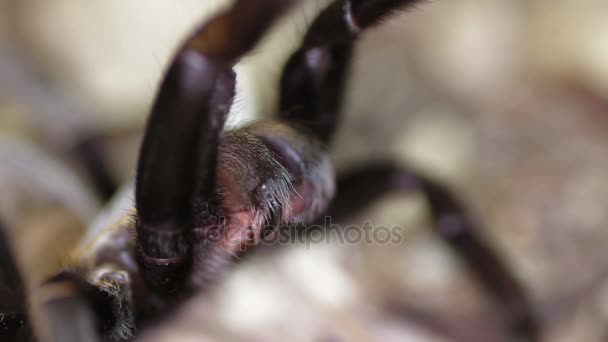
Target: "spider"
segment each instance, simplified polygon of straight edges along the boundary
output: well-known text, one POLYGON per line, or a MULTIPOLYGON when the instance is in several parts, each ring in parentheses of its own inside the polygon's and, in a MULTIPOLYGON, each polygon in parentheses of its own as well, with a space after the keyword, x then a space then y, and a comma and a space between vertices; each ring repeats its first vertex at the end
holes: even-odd
POLYGON ((45 281, 40 290, 40 323, 34 324, 26 312, 23 287, 4 236, 0 237, 2 266, 0 295, 2 299, 0 332, 11 340, 27 340, 34 336, 49 341, 130 340, 144 325, 163 319, 195 293, 203 291, 229 269, 236 257, 254 248, 261 238, 281 225, 309 226, 325 215, 338 219, 360 210, 382 195, 394 191, 421 191, 428 199, 438 234, 462 257, 481 282, 497 299, 515 335, 536 340, 537 323, 533 310, 521 286, 505 265, 476 234, 476 224, 450 192, 439 184, 402 166, 389 162, 366 165, 336 177, 326 151, 337 128, 344 85, 354 45, 360 33, 395 12, 420 2, 415 0, 336 0, 323 10, 311 24, 300 45, 285 65, 280 84, 279 112, 276 116, 224 132, 224 126, 235 91, 234 64, 252 49, 275 20, 288 8, 292 1, 279 0, 237 1, 229 9, 199 26, 178 50, 161 83, 150 114, 140 152, 135 185, 135 211, 102 228, 91 231, 77 249, 75 264, 45 281))

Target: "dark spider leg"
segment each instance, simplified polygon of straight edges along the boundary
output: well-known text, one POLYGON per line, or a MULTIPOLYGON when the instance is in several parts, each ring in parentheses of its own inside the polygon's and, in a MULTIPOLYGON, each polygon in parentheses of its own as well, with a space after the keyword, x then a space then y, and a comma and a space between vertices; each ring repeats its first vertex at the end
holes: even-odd
POLYGON ((306 127, 325 143, 329 142, 336 128, 341 105, 346 76, 352 55, 354 42, 362 31, 376 24, 400 8, 405 8, 421 1, 417 0, 337 0, 324 9, 313 22, 305 35, 301 46, 287 61, 281 80, 280 117, 306 127))
POLYGON ((242 55, 253 47, 273 21, 291 1, 277 0, 249 1, 239 0, 229 9, 198 28, 179 50, 165 76, 152 109, 142 147, 138 166, 136 188, 138 262, 147 284, 156 292, 162 294, 175 293, 184 283, 191 270, 192 260, 192 229, 195 224, 200 224, 213 205, 213 199, 218 138, 222 130, 234 92, 235 77, 232 67, 242 55))
POLYGON ((4 228, 0 225, 0 341, 34 341, 33 327, 37 327, 36 336, 44 341, 79 342, 94 342, 98 341, 92 313, 84 298, 85 294, 70 282, 60 283, 61 289, 46 286, 43 291, 45 298, 36 297, 39 301, 33 300, 31 314, 27 315, 28 310, 24 285, 16 266, 4 228), (35 325, 34 319, 38 321, 35 325))
POLYGON ((361 168, 338 177, 338 196, 329 212, 334 221, 365 208, 372 201, 389 192, 396 191, 422 191, 429 203, 437 234, 460 256, 487 290, 497 298, 511 322, 514 333, 518 336, 531 341, 538 340, 538 322, 531 303, 522 286, 504 262, 487 243, 480 238, 477 225, 448 190, 432 181, 403 167, 389 164, 381 164, 361 168))
POLYGON ((24 340, 22 336, 23 332, 26 310, 24 287, 19 273, 16 266, 15 261, 11 252, 11 248, 3 226, 0 225, 0 336, 2 340, 17 341, 24 340))

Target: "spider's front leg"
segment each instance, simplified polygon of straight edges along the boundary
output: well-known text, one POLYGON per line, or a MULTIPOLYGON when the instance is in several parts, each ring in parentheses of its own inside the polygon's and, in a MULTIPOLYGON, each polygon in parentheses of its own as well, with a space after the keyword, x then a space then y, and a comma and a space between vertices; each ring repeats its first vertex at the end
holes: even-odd
POLYGON ((94 325, 94 317, 80 288, 64 283, 46 286, 41 296, 46 296, 48 300, 39 301, 26 298, 28 294, 15 260, 5 227, 0 223, 0 341, 34 341, 34 335, 38 340, 49 341, 83 341, 94 342, 98 341, 94 325))
POLYGON ((235 77, 232 67, 259 39, 273 20, 290 2, 283 0, 236 1, 231 9, 202 26, 178 53, 162 84, 151 114, 141 150, 135 191, 137 214, 136 224, 137 238, 136 255, 141 274, 148 288, 161 297, 170 298, 173 294, 187 295, 190 290, 198 290, 216 278, 242 251, 258 242, 265 227, 287 223, 309 223, 325 210, 334 194, 334 173, 321 142, 317 138, 277 120, 266 120, 232 131, 221 133, 234 93, 235 77))

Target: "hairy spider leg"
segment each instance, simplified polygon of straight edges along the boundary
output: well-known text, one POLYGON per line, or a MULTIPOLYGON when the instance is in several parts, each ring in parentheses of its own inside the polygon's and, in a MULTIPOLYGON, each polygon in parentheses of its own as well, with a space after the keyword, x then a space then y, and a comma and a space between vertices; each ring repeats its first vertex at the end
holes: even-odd
POLYGON ((362 31, 377 24, 397 10, 409 7, 420 2, 419 0, 339 0, 333 2, 320 13, 312 23, 303 39, 300 47, 291 55, 286 64, 280 81, 281 91, 279 102, 279 117, 305 127, 324 143, 329 143, 338 124, 346 78, 352 56, 354 44, 362 31))
POLYGON ((11 245, 7 236, 4 226, 0 225, 0 340, 5 341, 25 342, 34 340, 34 327, 37 328, 35 336, 41 340, 50 341, 83 342, 95 342, 99 340, 94 325, 93 315, 79 288, 74 287, 66 283, 58 282, 56 286, 49 284, 42 293, 37 295, 36 299, 28 301, 31 307, 28 311, 28 303, 26 290, 11 250, 11 245), (35 318, 37 322, 35 325, 31 317, 35 318), (32 315, 27 315, 29 310, 32 315), (52 298, 45 301, 44 298, 52 298))
POLYGON ((26 314, 25 293, 25 289, 13 257, 11 245, 3 225, 0 224, 0 336, 2 340, 7 339, 11 341, 19 341, 24 340, 23 334, 25 329, 22 329, 26 314))
POLYGON ((404 167, 388 163, 381 163, 361 167, 338 176, 338 194, 329 212, 333 220, 337 221, 351 213, 360 211, 377 199, 389 192, 402 191, 420 191, 427 199, 436 232, 465 263, 480 282, 497 300, 515 335, 523 337, 530 341, 538 340, 539 324, 531 302, 522 285, 503 260, 486 241, 480 237, 478 224, 474 221, 452 193, 443 186, 432 180, 404 167))
POLYGON ((239 0, 229 9, 200 26, 178 51, 163 80, 152 108, 141 150, 136 179, 137 236, 138 262, 147 285, 157 293, 165 296, 176 293, 183 285, 192 268, 192 228, 202 220, 213 205, 213 199, 218 142, 234 93, 235 77, 232 67, 242 55, 249 51, 262 36, 273 21, 292 1, 276 0, 248 1, 239 0))

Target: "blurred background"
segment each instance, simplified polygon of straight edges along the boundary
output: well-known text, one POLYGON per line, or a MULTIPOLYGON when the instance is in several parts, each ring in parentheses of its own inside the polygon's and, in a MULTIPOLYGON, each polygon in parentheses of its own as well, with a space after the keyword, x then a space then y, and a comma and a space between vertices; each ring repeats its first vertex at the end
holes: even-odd
MULTIPOLYGON (((543 341, 606 341, 608 332, 608 161, 608 2, 601 0, 433 0, 421 4, 364 33, 357 46, 339 133, 331 152, 338 171, 383 159, 398 161, 438 180, 457 193, 483 227, 481 233, 505 260, 527 289, 543 322, 543 341)), ((95 148, 109 173, 99 176, 110 184, 131 180, 146 116, 160 77, 177 45, 196 24, 230 2, 217 0, 0 0, 0 220, 12 236, 19 262, 31 287, 59 268, 109 195, 108 188, 96 186, 81 161, 95 148)), ((142 338, 152 340, 236 340, 280 341, 288 337, 295 341, 445 341, 454 340, 419 325, 395 307, 411 307, 448 318, 453 327, 489 327, 485 319, 498 309, 456 257, 430 229, 428 210, 423 196, 392 194, 352 217, 352 221, 406 227, 406 239, 401 246, 350 246, 327 244, 297 246, 247 259, 210 293, 187 305, 179 316, 142 338)), ((273 114, 282 65, 313 18, 329 1, 311 0, 301 2, 238 67, 238 95, 228 124, 234 125, 273 114)), ((471 340, 475 333, 461 332, 471 340)))

